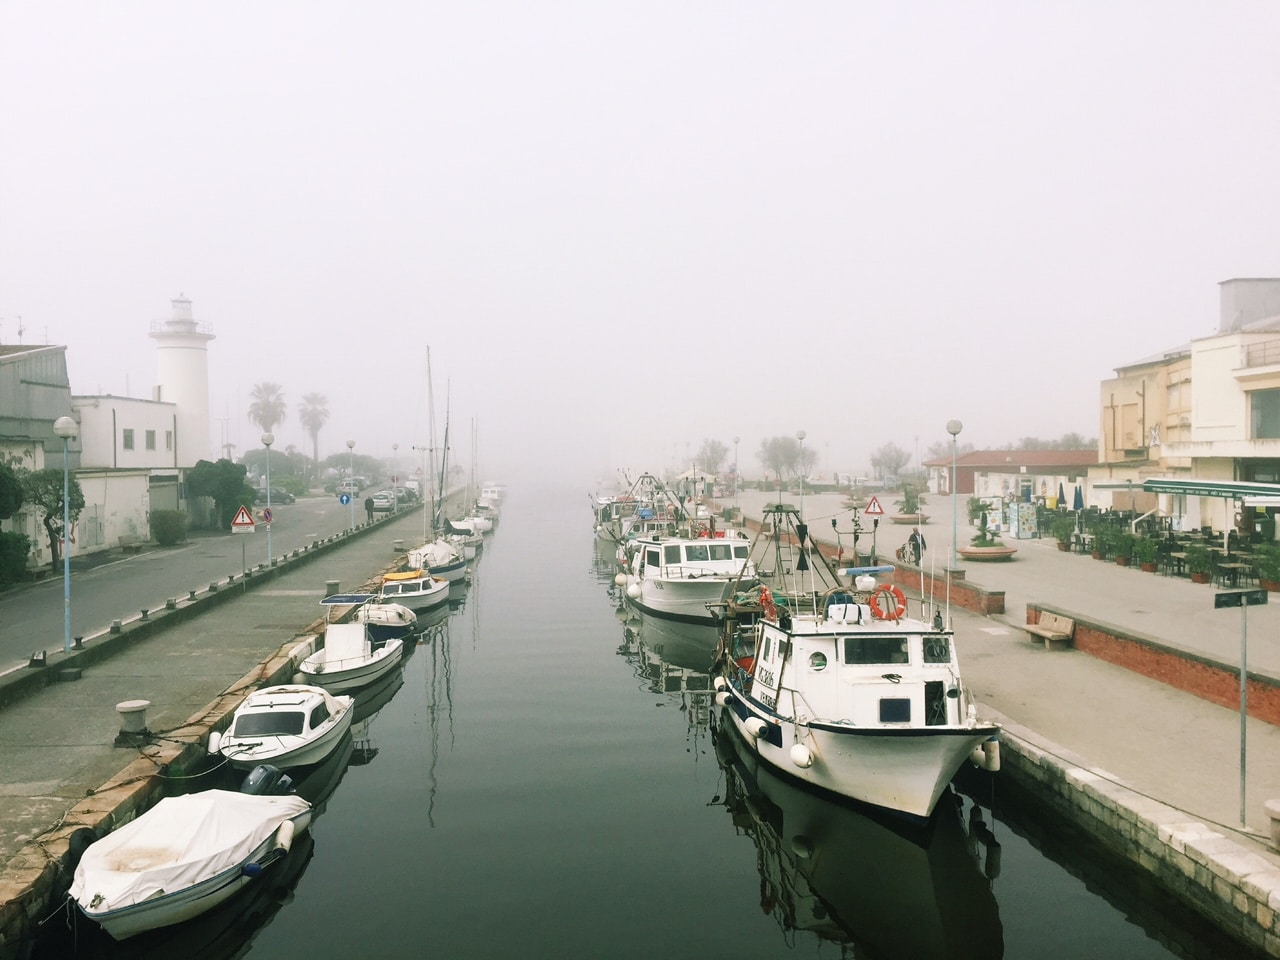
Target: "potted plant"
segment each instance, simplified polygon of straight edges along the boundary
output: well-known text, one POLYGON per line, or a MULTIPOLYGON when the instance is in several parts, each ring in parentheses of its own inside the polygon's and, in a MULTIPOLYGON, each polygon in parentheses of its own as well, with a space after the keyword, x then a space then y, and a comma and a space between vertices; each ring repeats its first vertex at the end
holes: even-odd
POLYGON ((1113 539, 1114 558, 1117 565, 1128 566, 1133 555, 1136 539, 1135 535, 1125 530, 1116 530, 1113 539))
POLYGON ((901 512, 891 516, 891 522, 899 524, 921 525, 927 523, 929 517, 920 511, 925 501, 918 488, 913 484, 908 483, 903 485, 900 498, 896 503, 901 512))
POLYGON ((1155 539, 1148 537, 1137 537, 1133 546, 1133 557, 1138 563, 1144 572, 1156 572, 1159 552, 1159 544, 1155 539))
POLYGON ((956 552, 967 560, 988 561, 1010 561, 1017 548, 1005 546, 997 533, 988 528, 987 514, 984 510, 979 521, 978 533, 971 539, 969 547, 958 547, 956 552))
POLYGON ((1114 552, 1115 537, 1118 532, 1113 526, 1102 524, 1097 527, 1094 533, 1093 544, 1091 555, 1094 559, 1102 560, 1110 558, 1114 552))
POLYGON ((1073 516, 1067 513, 1060 513, 1054 518, 1050 530, 1051 534, 1057 541, 1059 551, 1068 551, 1075 532, 1075 520, 1073 516))
POLYGON ((1258 546, 1256 550, 1257 566, 1257 575, 1260 587, 1273 592, 1280 592, 1280 544, 1272 543, 1266 543, 1258 546))
POLYGON ((1208 548, 1201 544, 1190 544, 1187 548, 1186 564, 1191 581, 1197 583, 1208 583, 1212 572, 1212 557, 1208 548))

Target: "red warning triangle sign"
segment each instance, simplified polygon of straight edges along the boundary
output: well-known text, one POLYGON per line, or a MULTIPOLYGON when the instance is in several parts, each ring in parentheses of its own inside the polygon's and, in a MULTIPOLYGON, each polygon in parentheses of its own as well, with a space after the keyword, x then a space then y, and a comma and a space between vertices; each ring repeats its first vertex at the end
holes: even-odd
POLYGON ((248 527, 252 528, 256 523, 246 508, 242 505, 239 509, 231 524, 233 529, 248 527))
POLYGON ((877 497, 872 496, 864 510, 864 515, 879 516, 884 514, 884 510, 879 503, 877 497))

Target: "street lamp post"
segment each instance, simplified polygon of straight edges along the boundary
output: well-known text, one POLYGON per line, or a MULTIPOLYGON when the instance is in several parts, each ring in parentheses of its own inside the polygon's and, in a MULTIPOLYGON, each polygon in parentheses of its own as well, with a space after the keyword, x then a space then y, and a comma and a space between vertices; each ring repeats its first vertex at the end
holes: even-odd
POLYGON ((70 527, 69 512, 69 440, 77 436, 78 428, 75 420, 69 416, 58 417, 53 426, 54 433, 63 440, 63 471, 64 475, 63 496, 63 562, 64 596, 64 654, 71 654, 71 628, 70 624, 71 612, 69 566, 70 527))
POLYGON ((796 437, 799 442, 799 468, 800 476, 799 495, 800 499, 799 518, 802 523, 804 522, 804 477, 805 467, 803 451, 803 442, 806 437, 806 433, 803 429, 796 432, 796 437))
MULTIPOLYGON (((347 445, 349 452, 349 475, 353 482, 351 485, 355 489, 354 479, 353 462, 353 451, 355 444, 355 440, 347 440, 347 445)), ((354 503, 357 490, 353 489, 351 493, 350 508, 350 525, 353 530, 355 526, 354 515, 354 503)))
POLYGON ((271 508, 270 457, 270 450, 274 440, 274 435, 269 431, 263 433, 261 440, 266 449, 266 506, 267 516, 266 520, 267 542, 267 564, 268 568, 272 565, 271 522, 270 516, 271 508))
POLYGON ((396 461, 398 448, 398 443, 393 443, 392 474, 393 512, 398 512, 398 477, 396 461))
POLYGON ((958 516, 956 480, 957 474, 957 438, 962 429, 962 422, 957 419, 947 421, 946 428, 953 439, 953 458, 951 476, 951 487, 953 522, 952 555, 951 568, 956 570, 958 562, 957 557, 958 516))

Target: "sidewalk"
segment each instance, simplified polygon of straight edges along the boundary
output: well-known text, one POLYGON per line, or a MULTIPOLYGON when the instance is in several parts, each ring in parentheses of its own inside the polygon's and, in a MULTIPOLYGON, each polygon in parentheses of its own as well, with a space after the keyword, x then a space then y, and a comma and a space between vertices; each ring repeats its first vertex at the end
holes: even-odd
MULTIPOLYGON (((1189 813, 1192 817, 1230 831, 1240 829, 1240 714, 1074 650, 1047 650, 1021 629, 1029 601, 1090 615, 1228 665, 1240 664, 1241 611, 1213 609, 1214 588, 1058 551, 1054 540, 1005 540, 1019 549, 1013 562, 989 564, 959 561, 968 581, 1005 592, 1006 613, 988 618, 952 607, 963 676, 980 702, 1026 729, 1019 733, 1052 751, 1064 749, 1076 755, 1075 763, 1113 775, 1132 789, 1189 813)), ((1250 718, 1246 727, 1247 761, 1245 808, 1250 842, 1262 849, 1270 826, 1262 802, 1280 796, 1280 728, 1250 718)), ((1280 677, 1280 604, 1247 608, 1249 671, 1280 677)), ((925 569, 934 564, 940 576, 950 564, 952 521, 948 498, 934 497, 927 504, 925 569)), ((817 494, 804 497, 804 516, 818 540, 835 543, 830 521, 834 516, 841 532, 853 528, 841 494, 817 494)), ((912 529, 882 520, 877 531, 877 555, 890 558, 912 529)), ((776 492, 742 491, 738 500, 745 517, 760 520, 763 504, 779 500, 776 492)), ((957 528, 961 546, 972 533, 963 512, 957 528)), ((871 537, 864 533, 858 544, 863 554, 870 553, 871 537)), ((784 501, 799 505, 799 496, 788 494, 784 501)), ((841 534, 846 555, 852 539, 841 534)))

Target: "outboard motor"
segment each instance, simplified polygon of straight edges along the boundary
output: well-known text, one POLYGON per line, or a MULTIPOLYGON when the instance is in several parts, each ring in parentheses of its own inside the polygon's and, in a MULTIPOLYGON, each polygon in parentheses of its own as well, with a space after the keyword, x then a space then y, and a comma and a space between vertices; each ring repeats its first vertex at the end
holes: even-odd
POLYGON ((269 764, 259 764, 248 773, 242 783, 240 789, 241 793, 253 795, 286 795, 293 792, 294 786, 292 779, 279 768, 269 764))

